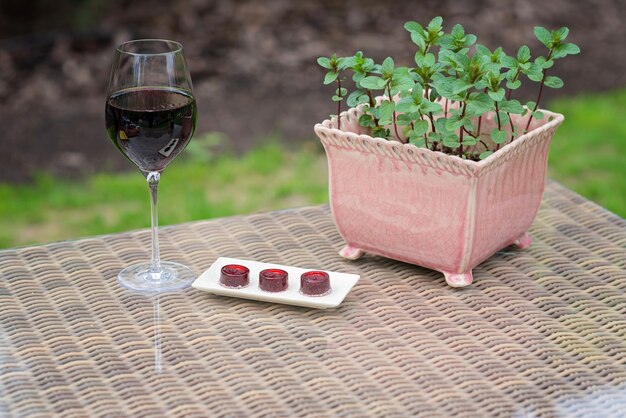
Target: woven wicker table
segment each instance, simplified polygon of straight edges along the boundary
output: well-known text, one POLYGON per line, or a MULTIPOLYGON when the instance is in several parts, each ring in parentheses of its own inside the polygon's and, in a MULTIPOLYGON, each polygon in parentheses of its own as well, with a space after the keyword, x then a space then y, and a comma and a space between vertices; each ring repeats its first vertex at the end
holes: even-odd
POLYGON ((192 289, 157 297, 133 293, 118 286, 115 276, 122 267, 148 257, 150 233, 141 231, 0 252, 0 416, 121 417, 125 416, 224 417, 315 417, 342 416, 431 417, 470 416, 475 417, 626 416, 626 221, 554 183, 549 184, 539 216, 531 230, 535 244, 524 252, 506 248, 475 270, 475 284, 462 290, 448 287, 440 273, 371 255, 350 263, 336 256, 342 244, 326 206, 276 212, 179 225, 162 229, 163 258, 186 263, 199 274, 221 255, 362 274, 362 278, 342 306, 333 310, 316 310, 215 296, 192 289))

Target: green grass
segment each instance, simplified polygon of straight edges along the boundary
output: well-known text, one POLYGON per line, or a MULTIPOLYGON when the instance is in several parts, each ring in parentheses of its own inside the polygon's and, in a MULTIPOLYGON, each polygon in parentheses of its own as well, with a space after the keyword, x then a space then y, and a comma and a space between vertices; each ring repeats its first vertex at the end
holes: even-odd
POLYGON ((611 92, 585 95, 572 98, 563 98, 553 102, 549 106, 550 110, 564 114, 566 119, 557 132, 551 146, 549 162, 549 175, 574 190, 620 216, 626 218, 626 89, 611 92))
MULTIPOLYGON (((272 142, 249 152, 240 159, 228 154, 213 158, 206 150, 206 142, 201 139, 192 147, 193 142, 180 158, 172 163, 162 176, 159 191, 159 218, 161 225, 268 210, 322 203, 327 200, 327 170, 325 158, 316 143, 308 142, 296 151, 286 151, 276 143, 272 142)), ((0 248, 10 247, 121 231, 149 226, 149 196, 146 182, 138 172, 122 173, 100 173, 83 181, 59 180, 41 174, 32 185, 0 185, 0 248)))
MULTIPOLYGON (((238 158, 230 154, 215 156, 210 152, 218 137, 213 134, 193 140, 186 151, 163 174, 159 194, 160 225, 238 214, 321 203, 327 201, 327 171, 325 157, 318 142, 307 142, 291 152, 273 141, 238 158)), ((63 180, 41 175, 32 184, 18 185, 0 184, 0 248, 10 247, 121 231, 149 226, 149 206, 147 186, 138 172, 102 173, 80 181, 63 180)), ((626 217, 626 118, 622 114, 626 109, 626 90, 561 99, 549 105, 550 109, 565 114, 566 120, 557 133, 550 151, 550 175, 580 193, 621 216, 626 217)))

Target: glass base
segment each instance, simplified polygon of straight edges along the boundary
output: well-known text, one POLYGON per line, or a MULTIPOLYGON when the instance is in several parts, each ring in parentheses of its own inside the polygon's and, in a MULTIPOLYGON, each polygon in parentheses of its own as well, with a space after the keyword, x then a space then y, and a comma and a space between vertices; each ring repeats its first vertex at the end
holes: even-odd
POLYGON ((161 262, 162 271, 159 273, 151 273, 149 264, 139 264, 130 266, 122 270, 118 275, 118 281, 125 287, 133 290, 147 292, 164 292, 183 289, 189 286, 196 278, 193 272, 187 267, 181 264, 174 262, 161 262))

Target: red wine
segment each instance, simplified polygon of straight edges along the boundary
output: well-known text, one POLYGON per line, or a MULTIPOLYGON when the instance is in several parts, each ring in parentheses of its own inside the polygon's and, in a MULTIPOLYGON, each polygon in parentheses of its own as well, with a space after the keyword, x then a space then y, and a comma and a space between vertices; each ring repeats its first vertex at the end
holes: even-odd
POLYGON ((195 129, 197 114, 196 104, 191 94, 182 90, 166 88, 138 88, 121 91, 110 96, 106 105, 106 125, 109 138, 124 155, 144 172, 161 171, 186 147, 195 129))

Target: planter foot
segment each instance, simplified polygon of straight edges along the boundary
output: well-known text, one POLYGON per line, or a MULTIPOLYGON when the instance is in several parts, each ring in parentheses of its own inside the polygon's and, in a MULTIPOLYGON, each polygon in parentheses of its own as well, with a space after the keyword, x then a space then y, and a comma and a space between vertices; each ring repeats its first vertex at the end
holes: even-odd
POLYGON ((473 281, 472 271, 470 270, 469 272, 461 273, 455 273, 443 272, 444 276, 448 285, 452 287, 464 287, 470 285, 473 281))
POLYGON ((339 255, 344 258, 351 260, 356 260, 363 256, 364 255, 364 251, 358 248, 348 245, 345 246, 345 247, 340 250, 339 255))
POLYGON ((525 232, 516 240, 513 243, 517 248, 522 250, 527 248, 531 245, 532 241, 532 239, 529 234, 525 232))

